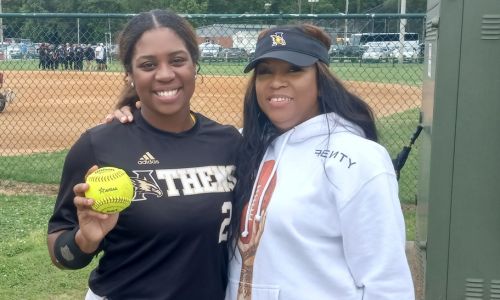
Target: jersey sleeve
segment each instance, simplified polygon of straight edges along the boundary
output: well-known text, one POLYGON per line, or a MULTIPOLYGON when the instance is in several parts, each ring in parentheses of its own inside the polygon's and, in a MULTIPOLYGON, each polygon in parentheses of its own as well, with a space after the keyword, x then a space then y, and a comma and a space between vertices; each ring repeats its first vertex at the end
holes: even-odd
POLYGON ((76 213, 76 208, 73 203, 74 197, 73 187, 77 184, 84 182, 86 173, 93 165, 97 165, 98 163, 91 145, 90 132, 85 132, 72 147, 68 153, 65 160, 61 177, 60 186, 53 213, 48 224, 48 234, 65 229, 72 229, 79 224, 76 213))

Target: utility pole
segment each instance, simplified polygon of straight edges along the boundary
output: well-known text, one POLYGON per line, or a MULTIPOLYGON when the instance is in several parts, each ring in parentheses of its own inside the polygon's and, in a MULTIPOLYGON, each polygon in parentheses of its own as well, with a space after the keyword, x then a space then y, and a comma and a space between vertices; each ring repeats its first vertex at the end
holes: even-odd
MULTIPOLYGON (((3 44, 3 21, 1 17, 0 20, 0 44, 3 44)), ((0 0, 0 13, 2 13, 2 0, 0 0)))
POLYGON ((345 16, 346 14, 345 25, 344 40, 344 44, 347 44, 347 38, 348 26, 348 22, 347 18, 349 7, 349 0, 346 0, 345 5, 345 16))
POLYGON ((298 14, 301 14, 301 0, 298 0, 298 14))
MULTIPOLYGON (((400 44, 400 51, 399 55, 398 60, 399 63, 403 63, 404 58, 403 57, 404 46, 405 36, 406 30, 407 20, 402 18, 400 21, 400 38, 399 36, 400 44)), ((406 0, 401 0, 400 13, 401 14, 406 14, 406 0)))
POLYGON ((80 18, 77 18, 77 44, 80 45, 80 18))

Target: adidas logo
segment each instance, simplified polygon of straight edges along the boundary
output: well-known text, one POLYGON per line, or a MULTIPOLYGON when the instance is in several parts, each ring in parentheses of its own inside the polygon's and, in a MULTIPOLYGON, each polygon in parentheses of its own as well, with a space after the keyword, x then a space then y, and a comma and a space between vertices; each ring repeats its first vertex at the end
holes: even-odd
POLYGON ((146 152, 138 161, 137 163, 140 165, 146 165, 155 164, 159 164, 159 161, 155 159, 155 157, 148 152, 146 152))

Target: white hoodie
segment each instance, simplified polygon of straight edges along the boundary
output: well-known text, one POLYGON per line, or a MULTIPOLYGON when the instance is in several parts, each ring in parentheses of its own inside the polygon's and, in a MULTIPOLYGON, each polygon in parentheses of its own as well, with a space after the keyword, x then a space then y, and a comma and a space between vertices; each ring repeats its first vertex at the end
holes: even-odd
POLYGON ((242 236, 239 241, 240 245, 250 246, 249 242, 258 238, 259 234, 254 230, 262 224, 261 236, 254 255, 249 261, 253 262, 253 268, 244 268, 242 286, 252 293, 238 296, 238 289, 242 267, 242 260, 239 247, 230 263, 229 283, 226 295, 227 300, 242 299, 265 300, 320 300, 324 299, 347 300, 405 300, 414 299, 414 289, 405 253, 405 227, 398 195, 398 187, 391 160, 386 150, 380 145, 364 138, 361 128, 331 113, 312 118, 279 136, 268 149, 264 157, 249 205, 251 210, 244 210, 242 216, 242 236))

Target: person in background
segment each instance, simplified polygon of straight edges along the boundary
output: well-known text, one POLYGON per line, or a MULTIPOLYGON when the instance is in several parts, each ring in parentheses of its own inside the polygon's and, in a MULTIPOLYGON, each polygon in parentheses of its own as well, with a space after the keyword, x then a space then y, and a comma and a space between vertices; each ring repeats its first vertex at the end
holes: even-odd
POLYGON ((105 59, 104 54, 105 56, 104 49, 104 45, 103 43, 99 43, 99 44, 95 49, 95 58, 98 72, 104 70, 105 59))
POLYGON ((47 69, 54 70, 55 68, 56 63, 57 59, 57 55, 56 46, 53 44, 49 44, 48 49, 48 58, 47 69))
POLYGON ((108 48, 105 46, 103 46, 103 60, 102 58, 103 64, 102 69, 105 70, 109 69, 108 68, 108 63, 107 65, 108 59, 108 48))
POLYGON ((84 51, 84 56, 86 61, 86 65, 85 70, 86 70, 90 71, 94 69, 94 65, 93 63, 95 59, 95 55, 94 50, 91 45, 92 44, 88 44, 84 51))
POLYGON ((67 70, 72 70, 73 68, 73 64, 74 50, 70 43, 66 43, 65 47, 64 48, 64 69, 67 70))
POLYGON ((46 43, 42 43, 39 48, 38 50, 39 60, 38 68, 43 70, 47 69, 48 63, 48 47, 46 43))
POLYGON ((83 71, 83 70, 84 50, 83 45, 78 44, 74 44, 74 69, 76 70, 83 71))
MULTIPOLYGON (((235 246, 230 262, 226 300, 260 299, 280 299, 293 300, 314 299, 371 300, 390 299, 407 300, 414 299, 414 288, 405 252, 405 226, 398 195, 398 185, 391 159, 385 148, 378 144, 374 116, 369 106, 361 99, 347 90, 329 69, 328 50, 332 41, 326 32, 316 26, 304 24, 292 26, 279 26, 262 32, 259 36, 254 57, 246 67, 245 72, 253 71, 244 97, 243 128, 243 141, 238 151, 235 198, 231 228, 232 240, 235 246)), ((123 122, 134 120, 126 106, 106 118, 116 118, 123 122)))
POLYGON ((224 299, 227 282, 228 233, 232 208, 236 149, 242 137, 234 127, 221 125, 190 109, 190 101, 194 92, 199 52, 194 31, 187 21, 174 13, 162 10, 155 10, 139 14, 131 19, 122 32, 119 39, 120 59, 125 71, 125 83, 118 106, 129 105, 140 99, 142 108, 133 112, 135 122, 131 124, 114 123, 95 127, 85 132, 73 146, 66 157, 59 192, 53 213, 48 224, 48 250, 53 263, 60 268, 77 269, 87 266, 95 256, 102 252, 97 267, 91 272, 86 299, 208 299, 224 299), (95 171, 96 167, 112 166, 124 169, 132 179, 135 191, 132 205, 118 214, 101 214, 90 209, 94 200, 83 197, 88 185, 84 183, 85 175, 95 171))
POLYGON ((63 69, 64 59, 64 52, 65 54, 64 48, 62 44, 61 44, 54 48, 54 57, 53 55, 54 63, 54 69, 57 70, 59 69, 59 65, 61 65, 61 69, 63 69))

